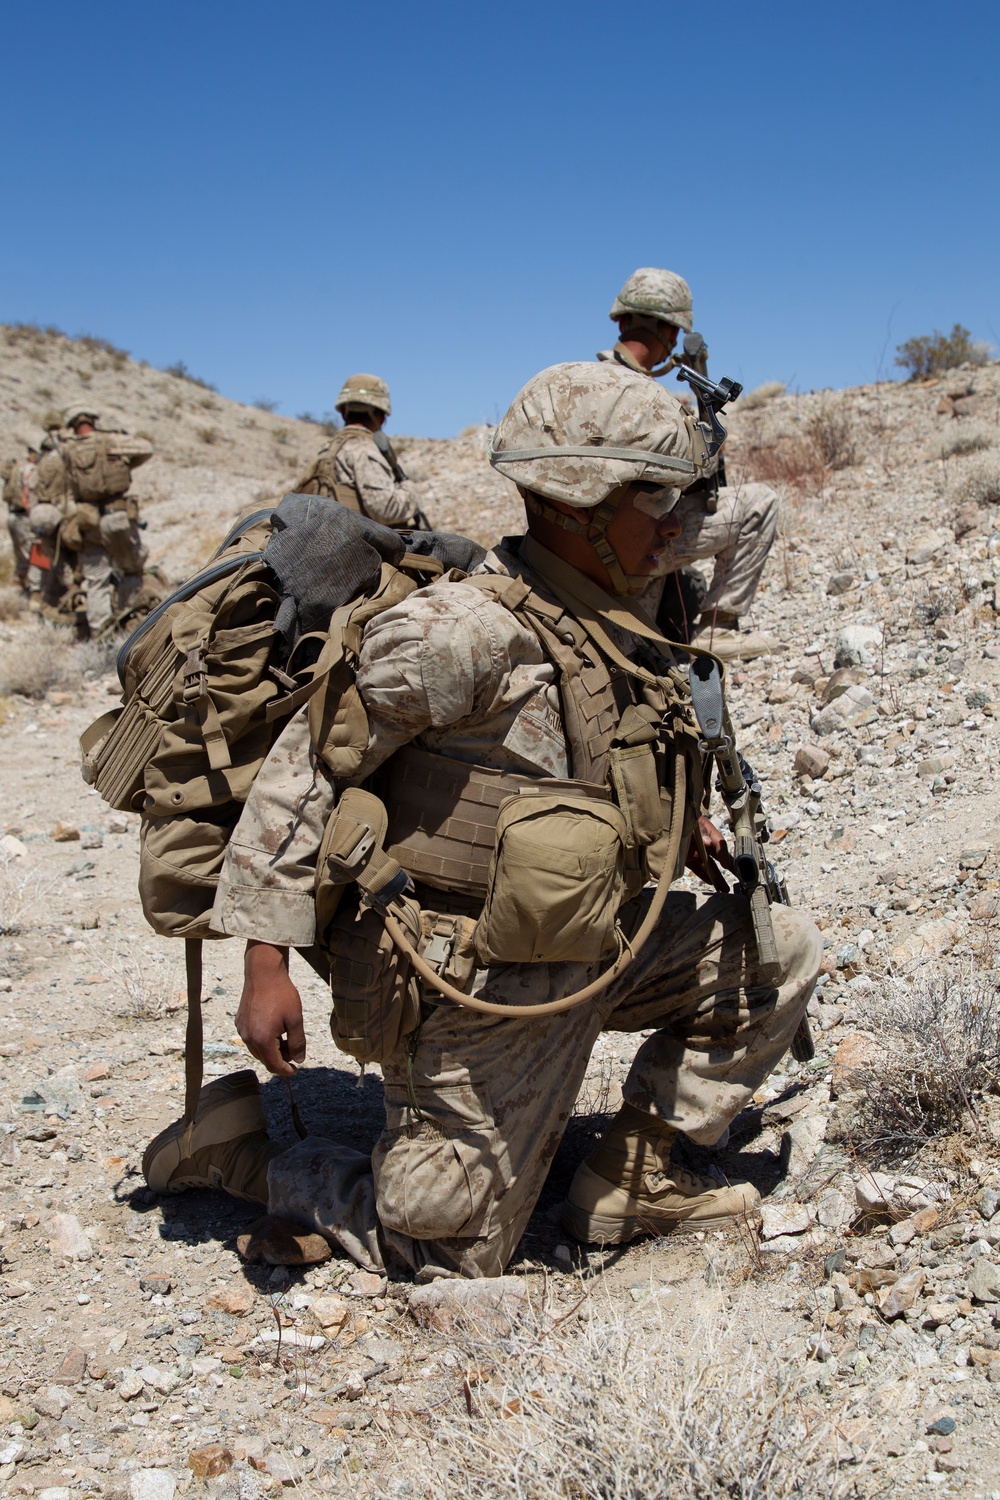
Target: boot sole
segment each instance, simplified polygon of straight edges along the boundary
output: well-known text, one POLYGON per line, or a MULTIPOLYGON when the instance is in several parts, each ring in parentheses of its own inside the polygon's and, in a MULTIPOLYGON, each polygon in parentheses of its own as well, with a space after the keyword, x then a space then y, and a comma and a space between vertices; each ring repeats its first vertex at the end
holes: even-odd
POLYGON ((671 1234, 692 1233, 730 1228, 744 1221, 755 1228, 761 1221, 759 1209, 748 1209, 744 1214, 722 1214, 710 1217, 695 1218, 661 1217, 654 1213, 627 1217, 613 1217, 584 1211, 566 1202, 560 1211, 560 1224, 579 1243, 608 1244, 627 1243, 642 1236, 664 1237, 671 1234))
MULTIPOLYGON (((202 1090, 195 1127, 197 1138, 195 1150, 222 1143, 243 1135, 266 1131, 266 1122, 260 1102, 260 1090, 256 1075, 251 1069, 214 1081, 202 1090), (257 1105, 251 1120, 246 1109, 248 1103, 257 1105)), ((186 1128, 182 1118, 165 1127, 146 1147, 142 1160, 142 1175, 148 1186, 157 1193, 168 1195, 196 1186, 212 1187, 210 1180, 186 1179, 169 1186, 170 1179, 182 1162, 181 1145, 186 1128)))

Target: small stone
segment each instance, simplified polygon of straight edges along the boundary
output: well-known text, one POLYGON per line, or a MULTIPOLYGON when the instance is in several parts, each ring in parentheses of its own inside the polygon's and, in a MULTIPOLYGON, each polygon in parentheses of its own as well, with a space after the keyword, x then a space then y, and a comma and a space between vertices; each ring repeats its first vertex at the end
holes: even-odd
POLYGON ((162 1395, 169 1395, 179 1388, 183 1381, 179 1373, 173 1368, 166 1366, 147 1365, 137 1372, 143 1382, 162 1395))
POLYGON ((214 1478, 228 1471, 233 1465, 233 1454, 224 1444, 216 1442, 194 1450, 188 1456, 188 1466, 197 1478, 214 1478))
POLYGON ((28 1451, 27 1445, 18 1440, 0 1446, 0 1468, 9 1465, 14 1465, 22 1461, 28 1451))
POLYGON ((139 1284, 141 1291, 152 1294, 166 1295, 170 1293, 173 1285, 172 1277, 167 1273, 154 1272, 146 1274, 140 1278, 139 1284))
POLYGON ((44 1391, 36 1392, 33 1401, 34 1410, 41 1416, 53 1420, 59 1420, 67 1406, 71 1405, 71 1398, 62 1386, 52 1385, 44 1391))
POLYGON ((296 1486, 300 1484, 303 1476, 302 1469, 289 1454, 279 1452, 272 1452, 267 1458, 267 1473, 274 1479, 283 1486, 296 1486))
POLYGON ((358 1269, 348 1278, 346 1284, 346 1289, 349 1295, 359 1298, 370 1298, 383 1295, 386 1289, 387 1281, 385 1277, 363 1269, 358 1269))
POLYGON ((58 821, 52 832, 51 836, 54 842, 61 843, 78 841, 80 837, 80 831, 76 826, 58 821))
POLYGON ((835 670, 826 681, 822 691, 821 701, 823 706, 828 705, 847 691, 848 688, 862 684, 864 680, 864 673, 857 667, 842 667, 835 670))
POLYGON ((315 1298, 308 1309, 318 1324, 328 1335, 336 1332, 343 1326, 350 1312, 349 1304, 342 1296, 331 1294, 315 1298))
POLYGON ((953 538, 950 532, 942 530, 922 533, 911 539, 906 548, 906 562, 912 566, 920 566, 930 561, 952 542, 953 538))
POLYGON ((206 1307, 220 1310, 232 1316, 243 1316, 252 1311, 256 1302, 256 1294, 253 1288, 245 1284, 234 1283, 229 1286, 217 1289, 206 1299, 206 1307))
POLYGON ((822 778, 829 767, 831 759, 830 753, 818 746, 802 745, 796 753, 793 765, 793 774, 800 776, 808 775, 815 780, 822 778))
POLYGON ((850 687, 830 703, 813 714, 810 723, 812 733, 820 735, 827 735, 842 730, 861 727, 877 718, 874 696, 862 684, 850 687))
POLYGON ((817 1210, 813 1204, 803 1204, 787 1202, 765 1203, 761 1211, 761 1236, 763 1240, 771 1240, 780 1235, 797 1235, 805 1232, 816 1219, 817 1210))
POLYGON ((926 1280, 926 1271, 922 1268, 917 1268, 900 1277, 883 1295, 879 1300, 879 1308, 884 1318, 889 1321, 904 1314, 913 1306, 926 1280))
POLYGON ((86 1069, 83 1075, 83 1081, 90 1083, 106 1079, 111 1076, 108 1064, 104 1062, 99 1062, 92 1065, 86 1069))
POLYGON ((141 1469, 132 1473, 129 1478, 129 1500, 173 1500, 176 1489, 176 1479, 167 1469, 141 1469))
POLYGON ((942 1416, 926 1428, 928 1434, 940 1436, 950 1436, 956 1429, 957 1424, 955 1419, 949 1416, 942 1416))
POLYGON ((528 1309, 526 1287, 520 1278, 503 1276, 496 1278, 469 1280, 439 1280, 414 1288, 409 1296, 408 1311, 418 1325, 443 1333, 466 1332, 483 1336, 490 1335, 507 1336, 528 1309))
POLYGON ((852 571, 842 571, 831 576, 827 583, 826 592, 828 596, 840 596, 850 590, 856 579, 856 574, 852 571))
POLYGON ((911 1218, 894 1225, 889 1229, 889 1240, 895 1247, 906 1247, 916 1236, 917 1232, 911 1218))
POLYGON ((825 1228, 835 1230, 847 1225, 853 1215, 852 1206, 845 1195, 837 1189, 830 1187, 821 1192, 817 1199, 818 1221, 825 1228))
POLYGON ((837 637, 835 647, 835 667, 847 667, 868 666, 873 664, 881 650, 883 638, 881 629, 869 626, 856 624, 843 627, 837 637))
POLYGON ((858 1209, 862 1212, 871 1213, 885 1212, 889 1207, 894 1186, 894 1180, 884 1174, 867 1171, 855 1180, 855 1192, 858 1209))
POLYGON ((90 1240, 79 1221, 74 1215, 63 1213, 55 1213, 47 1223, 49 1249, 52 1255, 76 1261, 89 1261, 93 1255, 93 1248, 90 1240))
POLYGON ((64 1385, 75 1384, 84 1378, 87 1366, 87 1356, 84 1350, 78 1347, 73 1347, 66 1354, 52 1378, 55 1383, 64 1385))
POLYGON ((12 858, 19 858, 28 854, 27 846, 15 836, 8 834, 0 838, 0 853, 12 858))
POLYGON ((118 1385, 117 1393, 121 1400, 126 1401, 134 1400, 142 1394, 144 1387, 144 1383, 137 1371, 127 1371, 118 1385))
POLYGON ((916 769, 918 776, 922 778, 935 777, 952 768, 956 764, 957 756, 947 753, 938 756, 925 758, 918 762, 916 769))
POLYGON ((1000 1301, 1000 1266, 981 1256, 975 1263, 969 1278, 969 1294, 977 1303, 992 1303, 1000 1301))

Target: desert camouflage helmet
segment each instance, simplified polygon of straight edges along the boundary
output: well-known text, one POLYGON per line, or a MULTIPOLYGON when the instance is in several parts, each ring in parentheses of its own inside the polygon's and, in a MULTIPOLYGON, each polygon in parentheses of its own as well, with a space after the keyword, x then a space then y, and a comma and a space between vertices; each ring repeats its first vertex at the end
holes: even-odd
POLYGON ((38 454, 44 451, 49 441, 48 434, 42 429, 30 431, 26 436, 25 445, 29 451, 38 454))
POLYGON ((525 489, 576 508, 599 506, 616 487, 639 481, 664 487, 688 485, 700 468, 693 458, 693 428, 676 398, 653 384, 647 377, 616 363, 573 362, 554 365, 534 377, 519 393, 494 434, 489 461, 500 473, 525 489))
POLYGON ((662 268, 644 267, 632 273, 615 299, 609 315, 612 320, 617 320, 628 314, 632 314, 667 322, 688 332, 693 331, 693 315, 692 296, 688 283, 678 274, 662 268))
POLYGON ((96 422, 100 415, 90 403, 82 402, 72 403, 66 407, 63 413, 63 426, 72 427, 81 420, 96 422))
POLYGON ((391 408, 389 389, 386 383, 375 375, 362 373, 350 376, 345 382, 334 406, 339 412, 350 406, 369 407, 390 416, 391 408))

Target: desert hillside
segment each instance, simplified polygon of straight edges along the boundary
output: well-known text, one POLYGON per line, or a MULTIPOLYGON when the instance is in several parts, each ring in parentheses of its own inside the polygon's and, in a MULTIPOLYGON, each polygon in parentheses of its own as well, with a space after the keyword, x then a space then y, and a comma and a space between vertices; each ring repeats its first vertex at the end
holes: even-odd
MULTIPOLYGON (((955 369, 934 381, 798 394, 762 387, 733 409, 728 476, 772 482, 783 497, 782 523, 754 617, 784 648, 730 673, 732 719, 764 786, 776 863, 824 931, 824 970, 809 1009, 818 1051, 809 1065, 786 1058, 714 1152, 687 1147, 691 1165, 754 1181, 765 1196, 763 1232, 668 1238, 602 1254, 565 1240, 556 1213, 574 1169, 621 1098, 621 1084, 641 1037, 608 1032, 599 1040, 576 1113, 508 1278, 416 1289, 358 1271, 340 1257, 303 1269, 244 1263, 239 1242, 259 1210, 206 1192, 159 1200, 141 1184, 142 1146, 179 1108, 182 1091, 182 952, 145 929, 136 895, 137 817, 110 813, 78 777, 77 735, 118 693, 104 653, 27 623, 9 587, 0 591, 0 1003, 5 1025, 0 1047, 0 1487, 44 1500, 173 1500, 175 1493, 244 1500, 279 1494, 437 1497, 820 1496, 1000 1495, 1000 652, 1000 364, 955 369)), ((320 427, 252 409, 83 341, 11 329, 0 331, 0 457, 13 452, 16 435, 85 387, 111 422, 151 436, 158 454, 137 476, 152 557, 177 579, 203 559, 242 509, 280 493, 323 438, 320 427)), ((487 541, 518 526, 517 498, 486 464, 487 429, 445 441, 397 440, 433 524, 487 541)), ((310 1056, 295 1086, 309 1129, 369 1146, 381 1126, 378 1069, 360 1074, 328 1036, 329 993, 300 965, 310 1056)), ((242 980, 239 945, 220 941, 207 954, 206 1051, 210 1076, 249 1065, 231 1024, 242 980)), ((263 1090, 274 1136, 292 1141, 287 1095, 274 1079, 263 1090)))

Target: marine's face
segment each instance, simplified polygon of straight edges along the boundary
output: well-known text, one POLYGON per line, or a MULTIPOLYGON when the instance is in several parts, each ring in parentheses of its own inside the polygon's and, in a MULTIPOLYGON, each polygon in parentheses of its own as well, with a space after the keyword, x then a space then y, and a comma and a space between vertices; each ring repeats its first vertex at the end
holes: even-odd
POLYGON ((606 535, 626 576, 641 580, 629 591, 635 594, 641 593, 646 579, 659 572, 663 547, 680 534, 681 524, 673 506, 678 491, 661 491, 662 503, 656 504, 656 492, 651 492, 649 487, 629 486, 625 491, 615 515, 608 526, 606 535))

